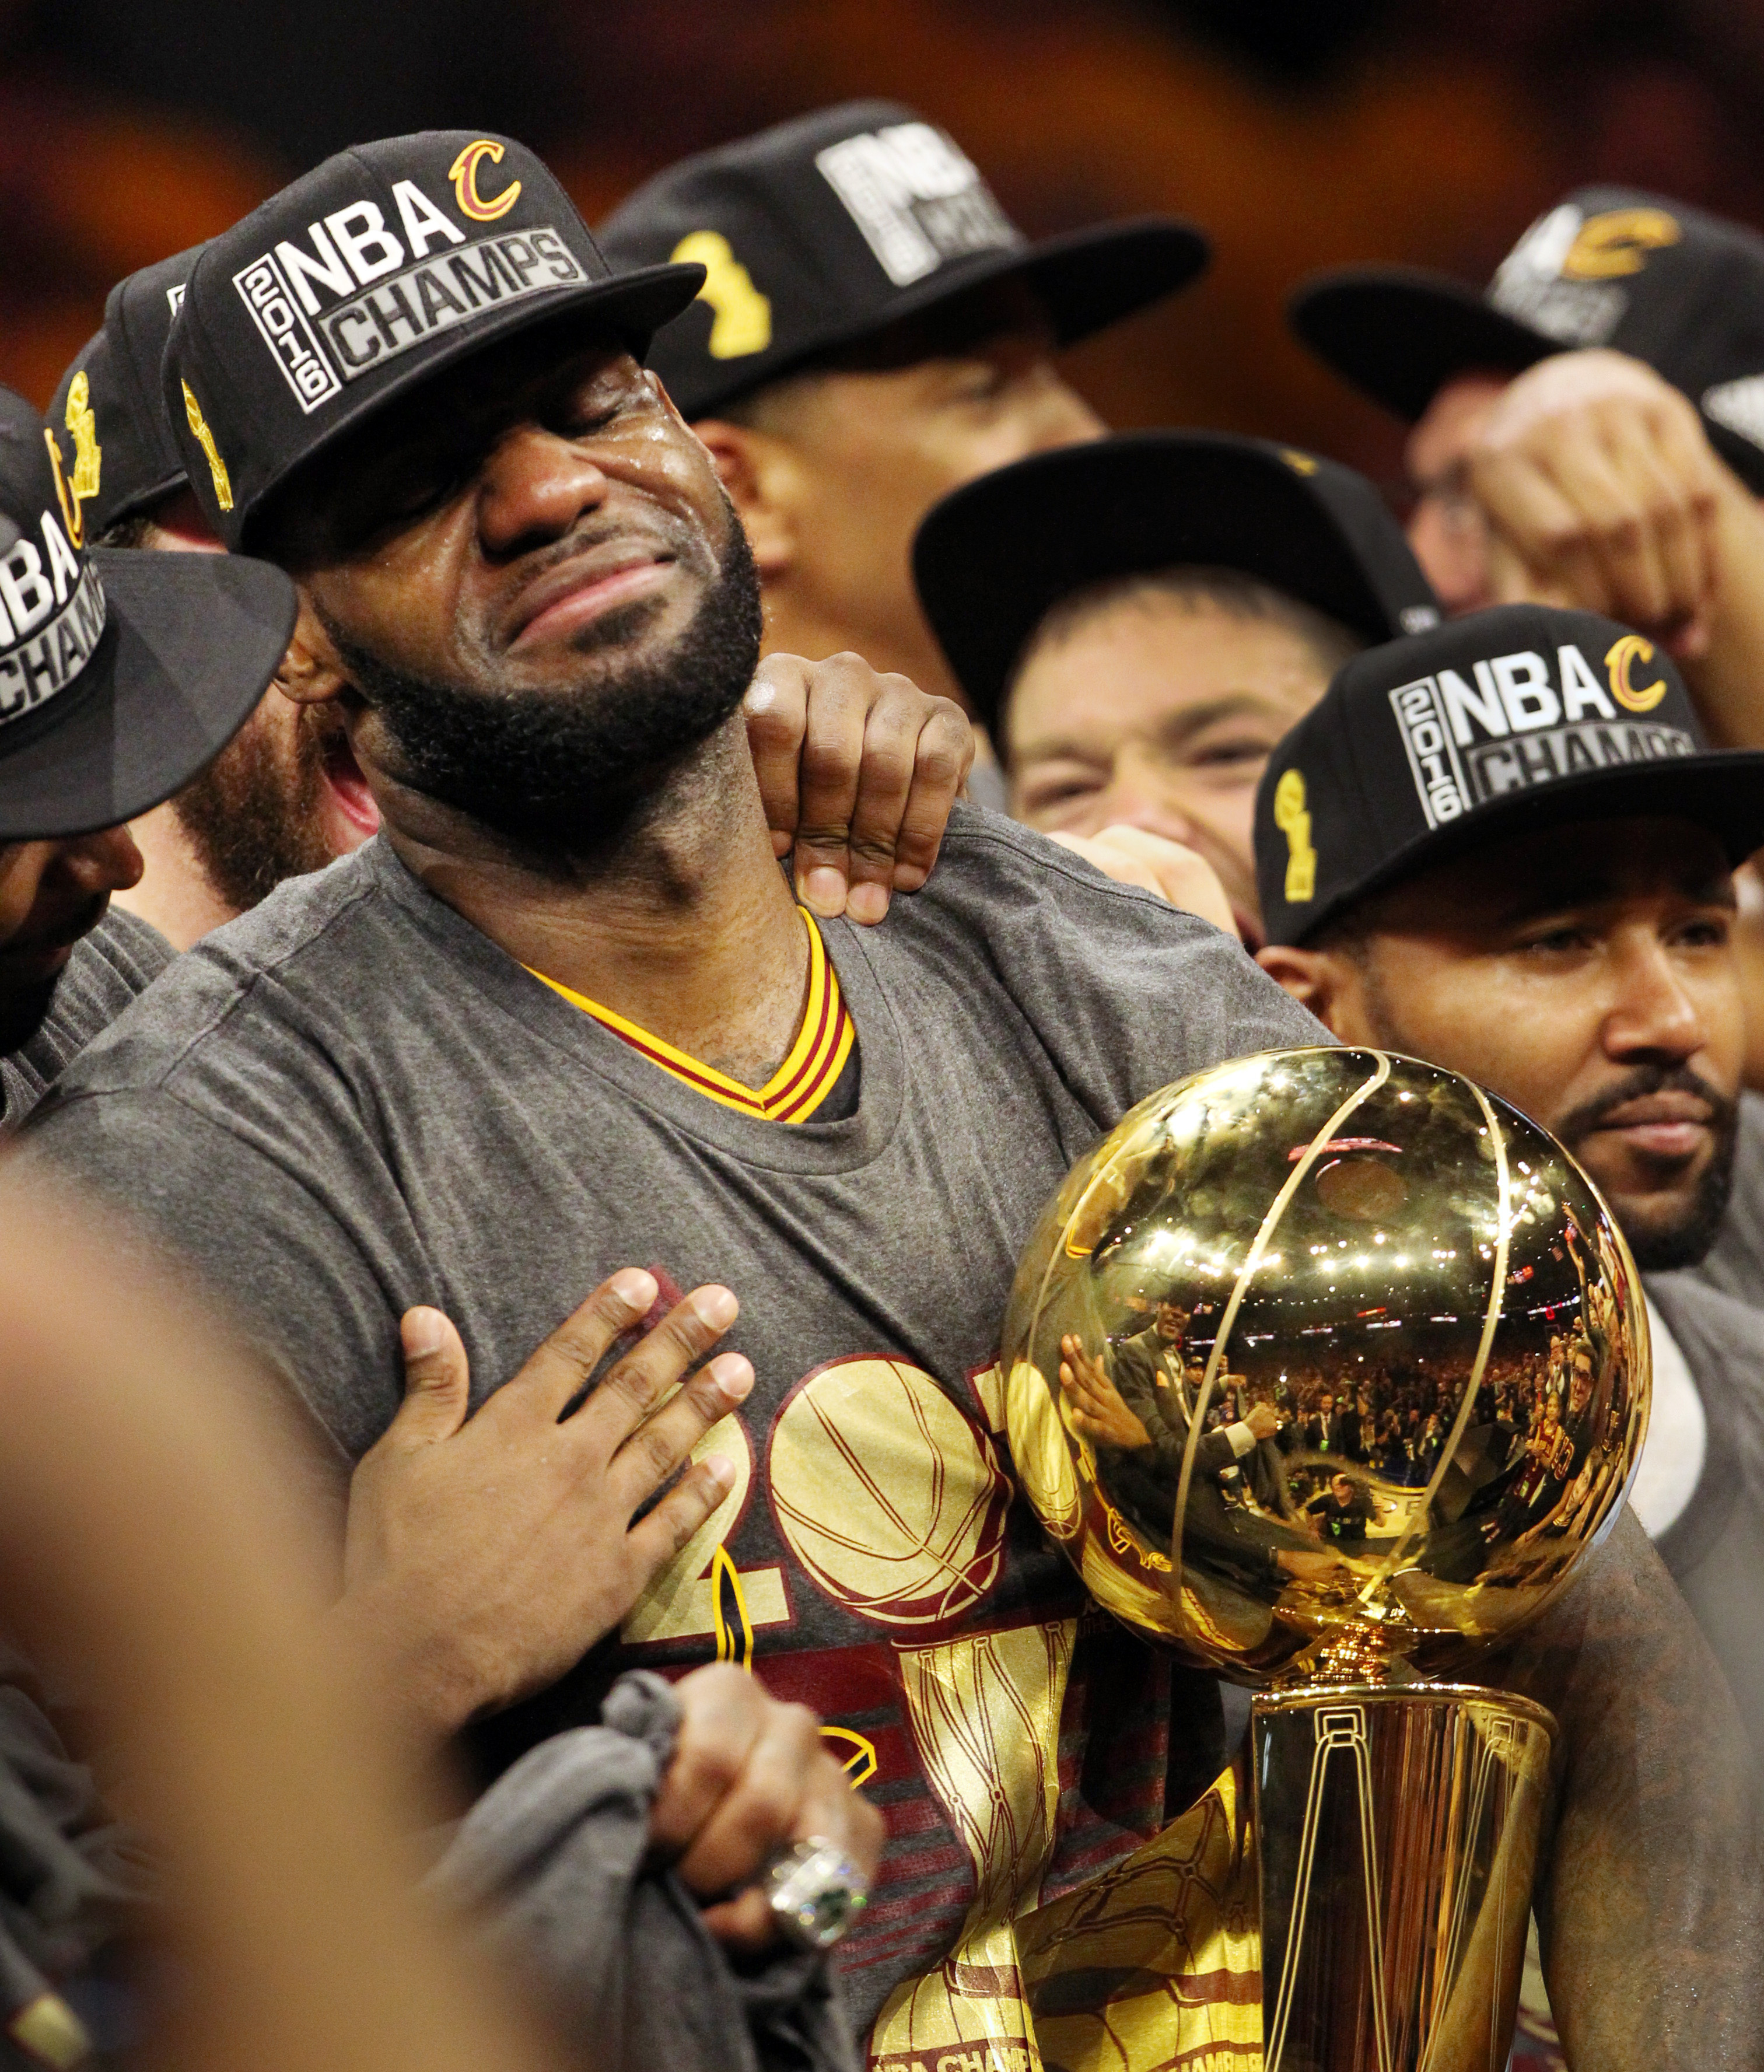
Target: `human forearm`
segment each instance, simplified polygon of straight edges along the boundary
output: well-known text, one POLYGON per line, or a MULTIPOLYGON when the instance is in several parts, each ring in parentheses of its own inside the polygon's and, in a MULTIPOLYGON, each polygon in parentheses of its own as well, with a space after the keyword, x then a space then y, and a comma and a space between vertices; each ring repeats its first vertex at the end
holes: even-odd
POLYGON ((1681 668, 1705 729, 1717 746, 1729 748, 1764 747, 1764 510, 1737 479, 1724 469, 1717 508, 1715 549, 1716 577, 1709 606, 1707 646, 1701 654, 1682 658, 1681 668))
POLYGON ((1548 1704, 1560 1721, 1555 1819, 1540 1873, 1539 1911, 1550 1992, 1570 2064, 1583 2072, 1703 2072, 1764 2064, 1764 1947, 1757 1812, 1745 1739, 1726 1684, 1692 1616, 1629 1513, 1552 1613, 1525 1637, 1500 1680, 1548 1704))

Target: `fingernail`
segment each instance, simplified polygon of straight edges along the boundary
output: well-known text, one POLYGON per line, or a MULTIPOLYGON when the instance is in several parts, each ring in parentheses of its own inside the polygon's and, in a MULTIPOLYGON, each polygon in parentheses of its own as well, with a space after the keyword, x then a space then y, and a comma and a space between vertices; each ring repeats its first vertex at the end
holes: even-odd
POLYGON ((850 919, 861 924, 872 925, 881 921, 886 914, 890 902, 890 894, 887 888, 874 882, 862 882, 852 886, 846 899, 845 910, 850 919))
POLYGON ((708 1371, 723 1397, 733 1405, 746 1400, 755 1383, 755 1372, 750 1362, 740 1355, 723 1355, 711 1363, 708 1371))
POLYGON ((643 1269, 623 1269, 612 1276, 610 1285, 611 1292, 620 1302, 639 1315, 646 1314, 656 1301, 659 1291, 654 1276, 643 1269))
POLYGON ((734 1487, 737 1474, 734 1463, 727 1457, 719 1454, 713 1454, 705 1457, 700 1465, 709 1479, 726 1494, 734 1487))
POLYGON ((810 870, 802 880, 801 894, 805 903, 816 914, 834 918, 845 910, 847 895, 846 881, 843 874, 831 865, 819 865, 810 870))
POLYGON ((440 1313, 431 1308, 419 1307, 407 1313, 403 1321, 401 1334, 406 1356, 419 1359, 438 1352, 443 1340, 442 1319, 440 1313))
POLYGON ((725 1288, 712 1287, 699 1290, 693 1298, 695 1312, 701 1322, 711 1329, 720 1331, 733 1322, 738 1311, 738 1305, 732 1293, 725 1288))

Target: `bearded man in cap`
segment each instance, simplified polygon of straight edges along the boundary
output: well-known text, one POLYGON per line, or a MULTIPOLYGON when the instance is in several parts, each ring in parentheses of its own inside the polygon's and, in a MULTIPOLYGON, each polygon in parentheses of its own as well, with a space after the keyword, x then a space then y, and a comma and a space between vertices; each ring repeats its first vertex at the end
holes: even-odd
MULTIPOLYGON (((866 887, 857 919, 879 920, 894 890, 921 884, 971 752, 967 727, 947 702, 845 658, 817 668, 780 657, 757 677, 748 699, 752 738, 775 848, 795 858, 799 878, 824 867, 866 887)), ((300 706, 271 689, 213 762, 130 829, 143 864, 118 900, 178 951, 253 906, 286 878, 319 870, 371 837, 379 813, 334 714, 300 706)), ((65 372, 48 415, 51 455, 68 523, 107 547, 179 552, 224 550, 191 492, 158 379, 166 339, 199 246, 146 268, 116 285, 107 298, 105 323, 65 372)), ((154 965, 164 962, 163 948, 137 929, 154 965)))
POLYGON ((1272 747, 1322 694, 1336 668, 1357 650, 1438 623, 1434 594, 1375 487, 1350 469, 1289 447, 1219 434, 1160 431, 1128 434, 1028 458, 955 491, 928 514, 914 542, 914 571, 923 606, 967 700, 999 748, 1013 817, 1077 846, 1112 874, 1125 874, 1133 839, 1190 850, 1220 886, 1162 882, 1172 900, 1232 928, 1252 947, 1260 940, 1251 826, 1256 787, 1272 747))
MULTIPOLYGON (((1482 295, 1452 278, 1399 268, 1348 269, 1317 278, 1293 298, 1292 321, 1300 337, 1344 377, 1410 423, 1411 539, 1449 610, 1524 598, 1602 611, 1651 636, 1679 661, 1709 737, 1725 746, 1764 746, 1764 237, 1669 198, 1626 187, 1577 189, 1528 228, 1482 295)), ((1741 1101, 1733 1209, 1700 1271, 1715 1286, 1764 1307, 1764 1105, 1750 1092, 1741 1101)), ((1741 902, 1735 939, 1748 1005, 1747 1087, 1764 1088, 1764 885, 1748 864, 1735 880, 1741 902)))
MULTIPOLYGON (((158 993, 73 1067, 24 1141, 32 1157, 146 1219, 229 1306, 299 1396, 336 1481, 394 1412, 384 1375, 403 1307, 436 1301, 458 1321, 479 1391, 493 1391, 556 1318, 583 1263, 648 1256, 685 1283, 710 1262, 738 1293, 755 1390, 706 1437, 735 1467, 727 1499, 603 1649, 473 1737, 487 1771, 591 1710, 620 1667, 750 1661, 775 1695, 809 1700, 890 1813, 878 1889, 845 1946, 846 1988, 882 2063, 983 2034, 1031 2045, 1008 1918, 1131 1852, 1204 1783, 1217 1752, 1217 1693, 1174 1679, 1128 1635, 1086 1622, 1075 1579, 1012 1494, 989 1362, 1020 1247, 1069 1162, 1148 1091, 1211 1060, 1318 1034, 1224 936, 989 816, 957 808, 937 875, 878 932, 809 917, 775 865, 738 714, 758 644, 758 593, 740 526, 708 459, 635 354, 702 284, 695 267, 612 273, 542 165, 508 140, 440 133, 363 147, 327 162, 210 246, 194 270, 167 353, 167 393, 187 397, 191 477, 216 529, 298 569, 303 613, 281 680, 291 696, 338 706, 382 813, 382 835, 319 878, 297 881, 173 969, 158 993), (980 1750, 964 1721, 1009 1720, 980 1750)), ((1707 1723, 1672 1717, 1646 1773, 1686 1779, 1669 1804, 1636 1804, 1630 1764, 1657 1729, 1634 1649, 1697 1652, 1647 1548, 1622 1531, 1509 1672, 1558 1708, 1570 1750, 1550 1878, 1577 1898, 1554 1955, 1585 2039, 1636 2064, 1635 1993, 1656 1991, 1690 2062, 1754 2030, 1750 1945, 1700 1934, 1704 1910, 1736 1907, 1753 1867, 1707 1723), (1655 1917, 1639 1924, 1597 1866, 1643 1864, 1655 1917)))
MULTIPOLYGON (((690 1450, 745 1392, 752 1371, 738 1355, 709 1356, 736 1306, 726 1289, 664 1290, 648 1273, 611 1275, 523 1361, 491 1418, 469 1417, 464 1348, 447 1317, 418 1305, 401 1318, 388 1375, 405 1377, 397 1412, 350 1483, 344 1588, 330 1622, 332 1642, 346 1658, 367 1661, 401 1759, 417 1768, 474 1712, 545 1683, 605 1634, 726 1496, 730 1470, 719 1457, 689 1464, 690 1450), (560 1442, 555 1414, 610 1352, 615 1379, 560 1442)), ((105 913, 106 896, 140 881, 143 861, 126 825, 181 796, 264 712, 269 688, 295 625, 296 593, 281 570, 241 554, 85 549, 80 481, 35 409, 0 390, 0 1088, 9 1132, 69 1062, 171 963, 169 950, 144 922, 105 913)), ((849 1798, 802 1715, 714 1671, 683 1688, 680 1737, 652 1814, 652 1830, 690 1886, 715 1899, 727 1885, 731 1830, 749 1830, 750 1871, 788 1833, 774 1773, 790 1769, 803 1814, 873 1860, 874 1820, 849 1798)), ((0 1648, 0 1765, 13 1791, 3 1825, 14 1860, 4 1893, 27 1948, 45 1889, 84 1891, 92 1873, 72 1853, 96 1818, 97 1795, 36 1708, 17 1659, 0 1648)), ((68 1969, 114 1932, 108 1910, 82 1904, 78 1921, 48 1919, 49 1942, 68 1969)), ((746 1952, 765 1942, 771 1918, 756 1893, 713 1914, 713 1930, 746 1952)), ((0 2018, 37 1976, 0 1928, 0 2018)), ((137 1197, 156 1181, 150 1163, 132 1169, 137 1197)))
MULTIPOLYGON (((907 561, 913 531, 931 504, 955 485, 1034 452, 1098 435, 1100 421, 1055 370, 1054 352, 1186 286, 1205 265, 1206 241, 1192 227, 1164 217, 1112 223, 1032 244, 1006 217, 973 164, 949 135, 895 103, 861 101, 820 111, 672 166, 630 196, 602 228, 602 243, 615 264, 639 266, 678 258, 705 265, 705 284, 691 309, 657 336, 651 363, 712 453, 750 540, 762 582, 765 646, 816 658, 849 648, 927 688, 961 697, 917 607, 907 561)), ((996 779, 985 771, 976 797, 999 804, 996 779)))
MULTIPOLYGON (((1638 635, 1585 614, 1512 606, 1470 615, 1437 635, 1359 657, 1271 758, 1258 802, 1256 845, 1271 939, 1261 961, 1339 1036, 1434 1059, 1490 1086, 1556 1132, 1600 1183, 1645 1274, 1655 1390, 1647 1440, 1630 1502, 1698 1618, 1738 1703, 1756 1774, 1764 1774, 1764 1622, 1756 1616, 1754 1578, 1764 1555, 1764 1488, 1754 1470, 1764 1429, 1764 1327, 1757 1309, 1712 1287, 1694 1270, 1741 1207, 1729 1198, 1737 1137, 1744 1018, 1729 868, 1764 832, 1758 754, 1707 754, 1677 673, 1638 635)), ((1550 2038, 1549 2007, 1527 1977, 1523 2020, 1540 2038, 1550 2038)))
POLYGON ((1722 1662, 1764 1775, 1764 1621, 1757 1615, 1754 1578, 1764 1555, 1764 1484, 1753 1470, 1764 1441, 1764 1319, 1692 1275, 1728 1213, 1744 1037, 1729 869, 1764 839, 1764 754, 1707 751, 1678 672, 1642 637, 1591 615, 1517 606, 1473 614, 1435 633, 1357 657, 1271 758, 1257 802, 1256 846, 1270 939, 1260 961, 1339 1037, 1434 1060, 1487 1085, 1555 1132, 1601 1186, 1647 1280, 1656 1396, 1633 1503, 1722 1662))
POLYGON ((223 748, 269 683, 294 620, 294 597, 283 577, 261 562, 177 556, 149 570, 121 553, 86 551, 79 508, 37 413, 9 392, 0 392, 0 1128, 14 1128, 62 1064, 150 983, 168 957, 151 929, 106 911, 109 898, 139 879, 142 860, 124 823, 175 791, 223 748))

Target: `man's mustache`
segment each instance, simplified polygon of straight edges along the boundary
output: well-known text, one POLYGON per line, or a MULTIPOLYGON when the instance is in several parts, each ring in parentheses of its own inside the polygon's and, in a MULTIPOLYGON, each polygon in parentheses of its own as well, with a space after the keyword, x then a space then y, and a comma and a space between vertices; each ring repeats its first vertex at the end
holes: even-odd
POLYGON ((1636 1100, 1663 1092, 1684 1092, 1704 1102, 1709 1108, 1708 1124, 1719 1141, 1733 1128, 1737 1117, 1737 1100, 1725 1096, 1687 1066, 1643 1065, 1634 1068, 1625 1078, 1567 1114, 1555 1126, 1555 1134, 1571 1148, 1581 1139, 1602 1126, 1614 1112, 1636 1100))

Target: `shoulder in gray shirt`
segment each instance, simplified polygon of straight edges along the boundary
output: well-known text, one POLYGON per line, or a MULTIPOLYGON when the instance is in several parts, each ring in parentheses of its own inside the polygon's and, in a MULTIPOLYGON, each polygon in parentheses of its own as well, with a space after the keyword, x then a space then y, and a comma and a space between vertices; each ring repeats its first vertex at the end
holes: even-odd
POLYGON ((76 944, 55 990, 49 1014, 38 1032, 16 1051, 0 1058, 0 1135, 15 1130, 68 1063, 120 1015, 174 960, 171 945, 150 924, 130 913, 112 906, 93 930, 76 944))
POLYGON ((1764 1096, 1747 1090, 1741 1094, 1731 1194, 1710 1252, 1690 1272, 1718 1292, 1764 1309, 1764 1096))

